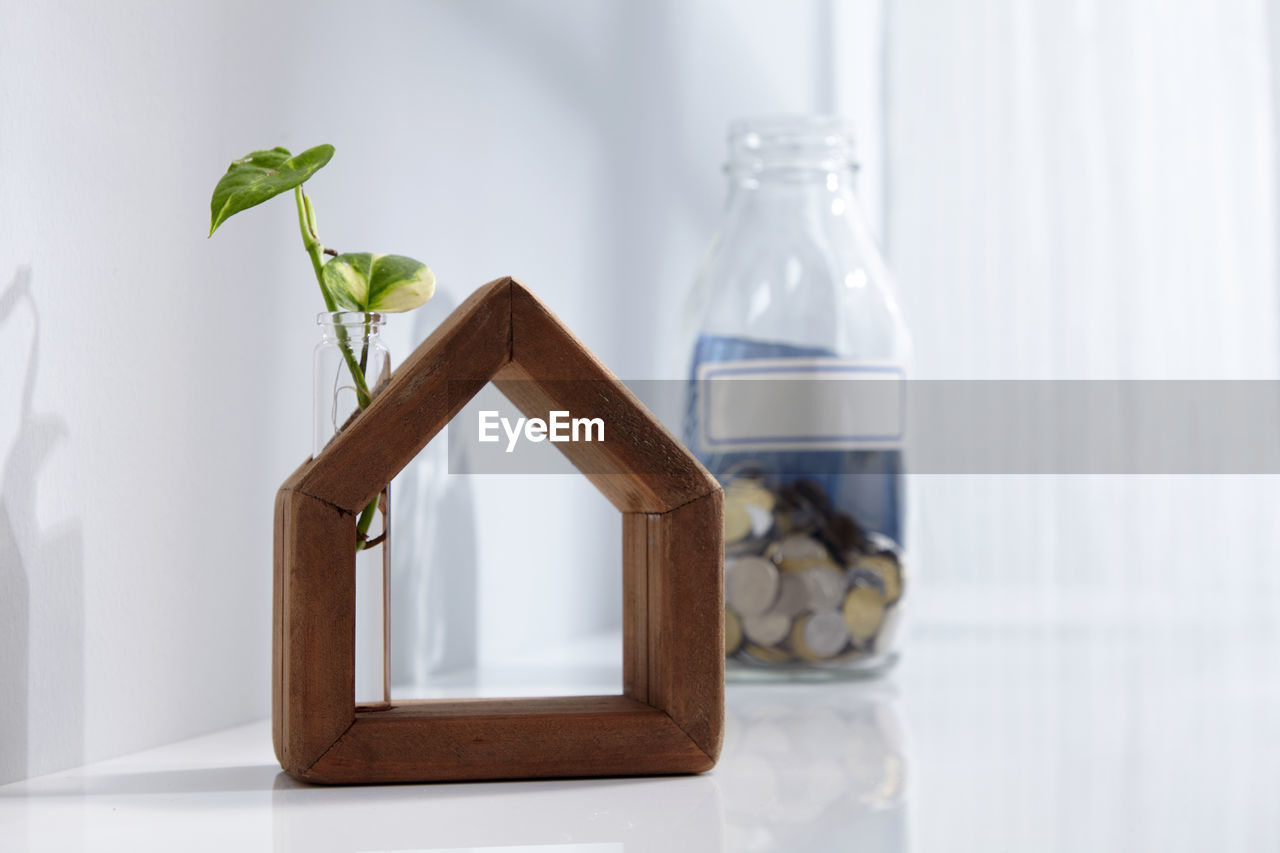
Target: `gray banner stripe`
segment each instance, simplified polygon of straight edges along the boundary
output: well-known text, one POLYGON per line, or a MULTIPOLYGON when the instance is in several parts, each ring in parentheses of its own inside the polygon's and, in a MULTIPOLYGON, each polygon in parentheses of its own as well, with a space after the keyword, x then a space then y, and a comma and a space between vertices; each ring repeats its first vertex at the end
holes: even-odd
MULTIPOLYGON (((905 471, 922 474, 1257 474, 1280 475, 1280 381, 1168 381, 906 380, 889 396, 883 383, 858 380, 786 380, 785 388, 776 381, 751 379, 734 389, 734 396, 789 402, 807 395, 839 395, 851 408, 883 406, 887 399, 903 400, 905 471), (797 381, 813 387, 797 390, 797 381)), ((575 471, 551 441, 530 442, 522 431, 513 442, 508 431, 498 427, 499 442, 478 441, 480 411, 494 411, 512 427, 524 416, 491 385, 464 407, 448 428, 452 473, 567 474, 575 471)), ((680 424, 687 402, 688 382, 646 380, 625 382, 633 393, 668 424, 680 424)), ((593 418, 599 413, 573 410, 570 418, 593 418)), ((620 440, 605 422, 605 442, 620 440)))

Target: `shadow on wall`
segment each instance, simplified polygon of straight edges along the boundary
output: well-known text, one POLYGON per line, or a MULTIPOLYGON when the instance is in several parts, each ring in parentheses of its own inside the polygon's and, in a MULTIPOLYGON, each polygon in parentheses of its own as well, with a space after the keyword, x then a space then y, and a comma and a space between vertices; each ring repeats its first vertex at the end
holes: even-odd
MULTIPOLYGON (((46 533, 40 530, 35 510, 38 474, 57 445, 69 436, 65 421, 56 415, 36 414, 33 409, 40 340, 39 316, 31 288, 31 268, 23 265, 0 294, 0 340, 20 339, 19 309, 24 305, 30 316, 30 343, 27 349, 16 427, 0 473, 0 784, 77 763, 83 759, 84 700, 83 675, 83 541, 78 520, 46 533), (32 600, 48 604, 37 612, 55 614, 43 626, 32 618, 32 600), (51 744, 48 754, 34 756, 28 753, 31 742, 51 744), (34 692, 40 700, 37 726, 30 700, 34 692), (41 664, 41 678, 33 679, 33 658, 41 664), (42 648, 36 649, 31 637, 40 636, 42 648)), ((21 364, 16 352, 3 354, 13 364, 21 364)))
MULTIPOLYGON (((429 685, 434 674, 474 667, 477 661, 477 554, 474 500, 467 476, 450 476, 450 467, 460 467, 451 459, 446 433, 442 432, 397 476, 392 487, 393 541, 391 548, 391 683, 396 688, 408 688, 408 693, 392 692, 396 698, 414 698, 414 689, 429 685)), ((415 313, 414 341, 422 341, 458 304, 449 294, 439 291, 429 304, 415 313)))

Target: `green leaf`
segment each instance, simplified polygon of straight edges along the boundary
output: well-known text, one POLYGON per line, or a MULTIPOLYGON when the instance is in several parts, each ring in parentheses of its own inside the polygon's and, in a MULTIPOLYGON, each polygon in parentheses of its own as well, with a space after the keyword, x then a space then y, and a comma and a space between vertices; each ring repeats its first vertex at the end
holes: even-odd
POLYGON ((337 304, 348 310, 398 313, 414 309, 426 302, 434 293, 435 277, 429 268, 420 262, 404 256, 363 253, 346 253, 333 258, 326 263, 322 272, 325 286, 337 304))
POLYGON ((294 156, 286 149, 281 147, 254 152, 232 163, 215 188, 211 202, 211 220, 210 235, 229 217, 300 185, 328 163, 334 152, 332 145, 320 145, 294 156))

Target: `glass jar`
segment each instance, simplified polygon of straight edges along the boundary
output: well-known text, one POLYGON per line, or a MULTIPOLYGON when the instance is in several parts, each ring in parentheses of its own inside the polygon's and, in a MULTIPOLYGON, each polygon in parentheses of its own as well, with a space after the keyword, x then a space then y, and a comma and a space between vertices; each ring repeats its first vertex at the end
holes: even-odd
MULTIPOLYGON (((379 336, 385 316, 377 313, 337 312, 316 315, 322 336, 313 354, 313 455, 318 455, 342 428, 371 401, 390 378, 390 353, 379 336)), ((355 675, 354 701, 363 707, 383 707, 389 705, 389 586, 390 562, 389 487, 363 511, 357 519, 355 675)))
POLYGON ((901 618, 904 585, 902 456, 905 427, 903 404, 911 345, 887 271, 852 191, 855 166, 848 127, 838 118, 800 117, 735 121, 729 132, 729 195, 721 233, 712 246, 686 308, 687 395, 684 422, 684 441, 725 487, 726 596, 725 631, 730 674, 853 675, 882 671, 896 660, 895 632, 901 618))

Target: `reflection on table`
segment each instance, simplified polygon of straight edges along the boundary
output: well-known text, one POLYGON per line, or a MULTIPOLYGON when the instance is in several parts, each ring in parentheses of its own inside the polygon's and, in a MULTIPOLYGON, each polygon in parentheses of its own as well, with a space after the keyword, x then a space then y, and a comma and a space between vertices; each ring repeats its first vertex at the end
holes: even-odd
POLYGON ((722 762, 714 772, 724 797, 726 851, 747 851, 853 849, 873 853, 906 850, 906 797, 907 759, 894 686, 888 681, 875 681, 829 684, 730 684, 726 741, 722 762))

